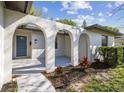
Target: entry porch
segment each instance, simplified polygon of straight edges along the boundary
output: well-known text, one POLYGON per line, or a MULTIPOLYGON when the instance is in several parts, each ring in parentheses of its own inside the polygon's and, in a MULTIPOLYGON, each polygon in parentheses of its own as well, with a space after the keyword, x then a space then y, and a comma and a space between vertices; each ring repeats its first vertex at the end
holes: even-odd
MULTIPOLYGON (((40 73, 44 71, 45 71, 46 67, 45 69, 45 64, 44 60, 45 62, 44 58, 39 59, 41 60, 36 60, 30 59, 26 58, 28 59, 13 59, 13 63, 12 68, 13 66, 12 72, 13 70, 13 75, 18 75, 27 74, 36 73, 40 73)), ((60 57, 56 57, 56 61, 55 64, 56 62, 55 66, 57 67, 58 66, 62 66, 63 67, 71 65, 70 60, 70 59, 71 58, 62 56, 60 57)))

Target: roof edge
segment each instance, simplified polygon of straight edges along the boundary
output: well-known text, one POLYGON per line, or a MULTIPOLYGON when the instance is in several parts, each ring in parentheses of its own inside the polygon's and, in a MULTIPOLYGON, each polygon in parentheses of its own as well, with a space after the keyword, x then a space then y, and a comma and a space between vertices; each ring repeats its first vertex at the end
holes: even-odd
POLYGON ((105 28, 102 28, 102 26, 97 24, 96 24, 83 28, 86 29, 96 28, 106 32, 108 32, 112 34, 115 34, 117 36, 122 36, 124 34, 120 32, 115 32, 105 28))

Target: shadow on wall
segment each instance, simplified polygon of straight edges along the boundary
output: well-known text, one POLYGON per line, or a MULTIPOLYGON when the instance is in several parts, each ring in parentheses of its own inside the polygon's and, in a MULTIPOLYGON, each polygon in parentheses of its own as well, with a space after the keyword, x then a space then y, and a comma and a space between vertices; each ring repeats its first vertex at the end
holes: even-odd
POLYGON ((45 68, 45 52, 46 54, 45 48, 46 40, 45 42, 45 37, 43 32, 34 32, 32 35, 32 53, 33 51, 32 55, 33 53, 33 58, 36 58, 45 68))
POLYGON ((45 58, 45 54, 43 58, 43 54, 41 54, 37 59, 41 64, 43 67, 46 67, 45 61, 46 62, 45 58))
POLYGON ((20 12, 7 9, 5 9, 5 18, 6 16, 5 21, 5 27, 6 27, 14 23, 23 18, 27 16, 26 14, 20 13, 20 12), (16 15, 15 16, 15 14, 16 14, 16 15))
POLYGON ((37 33, 33 33, 32 38, 32 54, 33 58, 35 58, 41 62, 41 65, 42 63, 45 67, 45 38, 43 32, 35 32, 37 33))

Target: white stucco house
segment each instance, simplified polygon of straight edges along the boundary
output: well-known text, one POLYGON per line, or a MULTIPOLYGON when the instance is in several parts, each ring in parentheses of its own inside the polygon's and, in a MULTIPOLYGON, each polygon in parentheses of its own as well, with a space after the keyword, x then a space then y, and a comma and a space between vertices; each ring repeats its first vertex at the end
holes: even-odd
POLYGON ((124 36, 116 36, 115 39, 115 46, 124 46, 124 36))
POLYGON ((15 2, 10 1, 6 1, 4 2, 0 2, 0 89, 3 84, 4 84, 10 81, 12 77, 13 69, 16 69, 17 66, 22 68, 23 70, 25 66, 25 63, 28 64, 33 67, 34 63, 38 63, 34 65, 40 65, 41 69, 47 71, 45 72, 50 72, 54 71, 56 66, 65 66, 69 64, 73 66, 77 66, 79 63, 79 59, 83 57, 83 56, 87 56, 90 61, 93 62, 94 60, 95 49, 96 47, 104 45, 109 46, 114 46, 114 36, 122 35, 120 34, 122 33, 109 31, 110 30, 101 29, 99 25, 94 25, 83 28, 75 27, 63 24, 55 21, 28 15, 28 13, 32 4, 32 2, 26 1, 21 2, 13 1, 15 2))

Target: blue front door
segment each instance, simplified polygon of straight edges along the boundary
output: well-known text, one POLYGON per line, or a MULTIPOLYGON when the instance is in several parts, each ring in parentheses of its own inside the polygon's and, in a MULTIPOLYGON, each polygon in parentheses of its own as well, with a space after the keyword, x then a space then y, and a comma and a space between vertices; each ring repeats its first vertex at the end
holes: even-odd
POLYGON ((16 56, 19 57, 23 56, 27 56, 27 37, 25 36, 16 36, 16 56))

